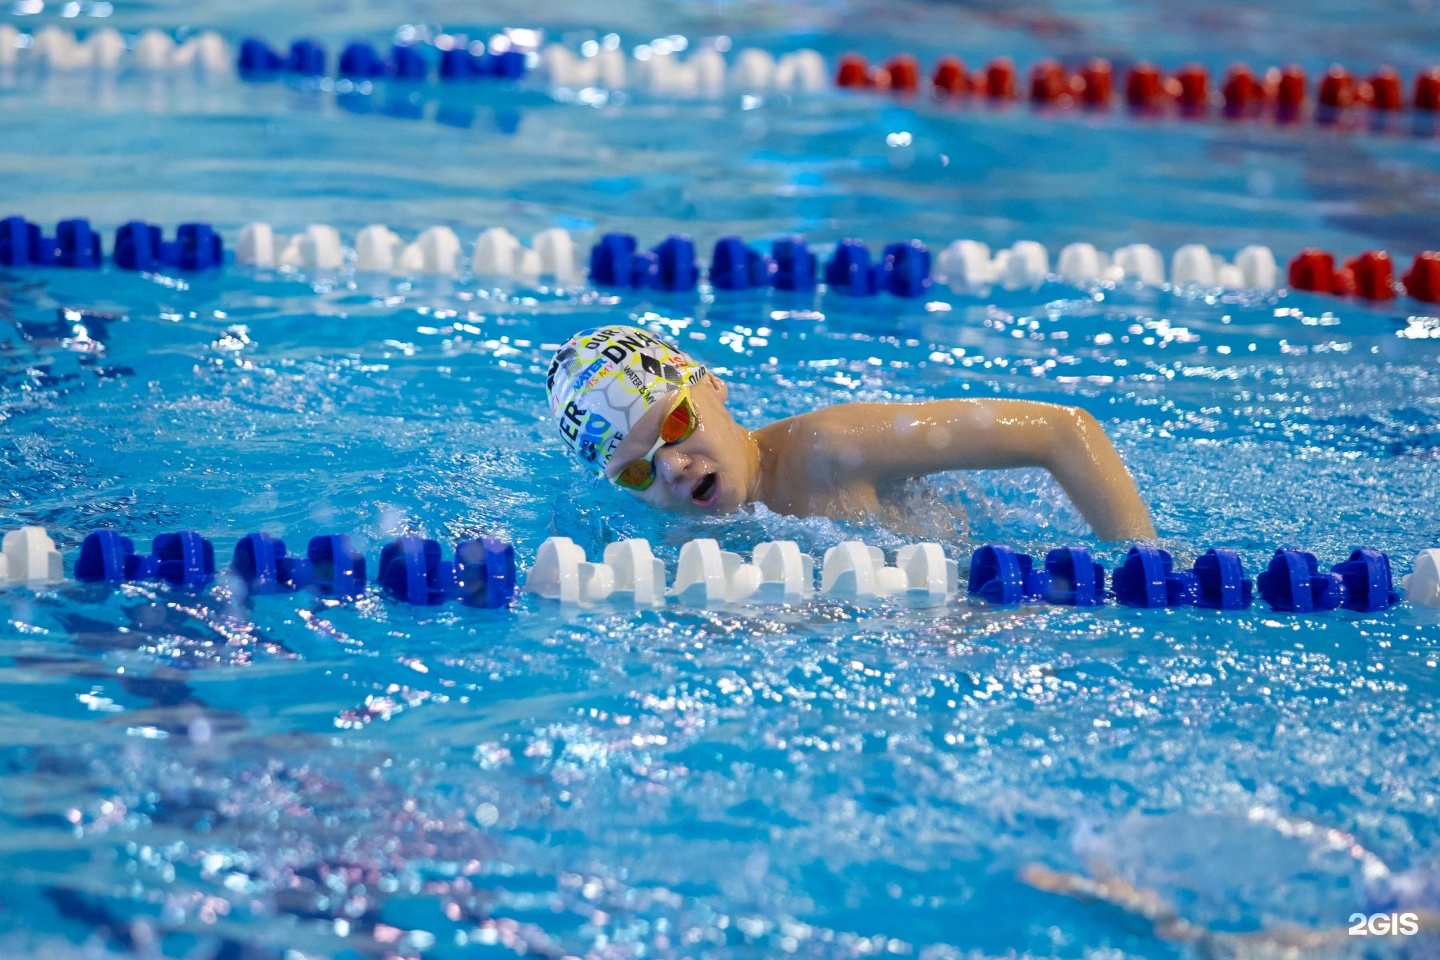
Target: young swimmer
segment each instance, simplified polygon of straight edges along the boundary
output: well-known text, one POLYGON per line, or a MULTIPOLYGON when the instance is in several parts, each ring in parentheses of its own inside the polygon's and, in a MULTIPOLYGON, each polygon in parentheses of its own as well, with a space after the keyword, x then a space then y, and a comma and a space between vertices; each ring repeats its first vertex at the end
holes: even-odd
POLYGON ((1031 401, 999 399, 956 399, 909 403, 847 403, 784 419, 751 432, 737 423, 725 407, 729 387, 690 356, 639 327, 613 325, 580 331, 559 348, 546 376, 550 410, 569 449, 588 467, 655 507, 672 511, 727 512, 756 501, 779 513, 853 518, 877 511, 886 493, 905 480, 942 471, 1042 466, 1051 472, 1101 540, 1154 538, 1150 514, 1116 450, 1092 416, 1077 408, 1031 401))

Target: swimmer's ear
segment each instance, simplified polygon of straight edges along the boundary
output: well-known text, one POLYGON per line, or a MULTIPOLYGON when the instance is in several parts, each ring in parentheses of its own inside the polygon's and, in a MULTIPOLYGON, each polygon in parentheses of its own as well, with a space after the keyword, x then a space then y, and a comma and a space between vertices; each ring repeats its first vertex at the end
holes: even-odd
POLYGON ((712 373, 707 370, 705 374, 703 382, 718 392, 720 402, 723 404, 728 398, 728 384, 721 380, 712 373))

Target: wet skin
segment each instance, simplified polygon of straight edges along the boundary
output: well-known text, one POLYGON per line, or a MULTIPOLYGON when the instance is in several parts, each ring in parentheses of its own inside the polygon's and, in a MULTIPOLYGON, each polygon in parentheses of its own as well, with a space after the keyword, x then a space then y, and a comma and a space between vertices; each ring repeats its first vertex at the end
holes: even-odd
MULTIPOLYGON (((674 512, 730 512, 747 502, 761 502, 779 514, 853 517, 874 513, 880 506, 879 491, 905 479, 952 470, 1042 466, 1051 472, 1102 540, 1149 539, 1156 536, 1149 512, 1111 441, 1089 413, 1074 407, 1020 400, 942 400, 911 404, 861 403, 843 404, 778 421, 752 432, 739 425, 725 408, 728 386, 709 373, 690 390, 699 423, 690 438, 661 448, 654 454, 655 480, 646 491, 631 491, 650 505, 674 512)), ((653 446, 674 399, 650 408, 616 450, 605 472, 611 478, 653 446)))

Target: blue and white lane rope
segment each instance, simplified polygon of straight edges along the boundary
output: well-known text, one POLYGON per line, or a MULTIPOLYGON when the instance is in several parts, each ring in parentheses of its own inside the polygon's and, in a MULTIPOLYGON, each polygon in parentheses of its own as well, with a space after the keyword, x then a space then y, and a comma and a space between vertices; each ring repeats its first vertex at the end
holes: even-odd
MULTIPOLYGON (((656 609, 671 601, 691 607, 800 603, 819 595, 862 603, 891 597, 918 606, 939 606, 963 596, 995 605, 1044 604, 1095 607, 1111 602, 1135 608, 1194 607, 1222 610, 1245 610, 1257 596, 1275 611, 1318 612, 1343 608, 1363 612, 1379 612, 1400 602, 1387 554, 1364 547, 1324 571, 1313 554, 1290 548, 1277 549, 1263 572, 1252 582, 1235 551, 1216 547, 1198 557, 1189 570, 1177 570, 1168 551, 1147 544, 1131 546, 1121 564, 1108 574, 1084 547, 1070 546, 1049 551, 1041 562, 1001 544, 987 544, 973 551, 963 589, 958 565, 937 542, 901 546, 890 563, 881 548, 850 540, 827 549, 819 566, 791 540, 757 544, 748 559, 707 538, 688 541, 680 550, 673 581, 647 541, 636 538, 608 544, 600 561, 588 561, 583 549, 564 536, 547 538, 521 580, 512 545, 489 537, 460 541, 449 560, 438 541, 407 535, 385 544, 373 569, 344 533, 312 537, 304 554, 289 554, 283 539, 251 532, 237 542, 229 568, 217 572, 214 543, 193 530, 159 534, 145 554, 117 530, 103 529, 87 534, 75 559, 71 577, 86 583, 152 582, 190 591, 206 589, 221 577, 240 596, 306 592, 335 601, 360 598, 373 587, 395 601, 426 607, 452 601, 483 608, 508 608, 518 589, 571 608, 606 604, 656 609)), ((34 586, 64 580, 64 560, 49 535, 38 526, 7 532, 0 543, 0 584, 34 586)), ((1440 609, 1440 550, 1423 550, 1401 584, 1410 603, 1440 609)))
MULTIPOLYGON (((329 272, 352 269, 360 273, 550 279, 564 287, 589 281, 597 286, 674 291, 694 290, 703 276, 718 290, 766 288, 807 291, 823 281, 828 289, 851 296, 872 296, 882 292, 904 297, 924 296, 936 281, 962 292, 982 293, 995 286, 1018 288, 1054 279, 1074 283, 1131 281, 1160 286, 1167 281, 1164 259, 1156 248, 1136 243, 1107 254, 1080 242, 1061 249, 1053 271, 1048 249, 1036 241, 1021 241, 995 253, 977 240, 955 240, 939 254, 932 278, 930 250, 914 239, 888 244, 875 258, 862 241, 847 239, 830 246, 823 265, 801 237, 780 238, 764 254, 736 236, 717 240, 708 265, 702 265, 689 238, 674 234, 647 251, 629 234, 607 233, 591 248, 586 269, 573 236, 561 227, 538 232, 527 246, 502 226, 482 230, 468 248, 450 226, 432 226, 408 242, 383 223, 365 227, 348 246, 335 227, 318 223, 288 237, 262 221, 243 226, 235 247, 234 263, 247 268, 329 272)), ((213 269, 225 266, 223 238, 207 223, 182 224, 168 241, 159 226, 132 220, 117 229, 110 260, 121 269, 144 271, 213 269)), ((101 235, 82 217, 59 222, 53 234, 17 215, 0 220, 0 266, 98 268, 106 261, 101 235)), ((1230 262, 1195 243, 1181 247, 1171 259, 1169 278, 1176 285, 1265 290, 1278 288, 1281 279, 1274 256, 1266 246, 1247 246, 1230 262)))
MULTIPOLYGON (((1198 244, 1183 245, 1170 258, 1168 282, 1164 256, 1148 244, 1128 244, 1108 254, 1085 242, 1065 246, 1052 269, 1049 251, 1037 241, 1020 241, 995 253, 978 240, 956 240, 939 253, 933 277, 931 252, 916 239, 887 244, 875 257, 861 240, 847 239, 811 250, 801 236, 775 239, 767 254, 734 235, 717 239, 708 265, 702 264, 689 237, 676 234, 647 250, 628 234, 608 233, 592 246, 585 270, 571 235, 560 227, 543 230, 527 246, 503 227, 491 227, 478 235, 468 251, 452 227, 435 225, 408 243, 386 225, 364 227, 349 247, 331 225, 315 224, 292 236, 279 235, 267 222, 253 222, 242 227, 233 262, 242 267, 308 272, 493 278, 526 281, 546 278, 561 287, 576 287, 588 280, 598 288, 693 292, 705 277, 713 290, 773 289, 810 291, 822 282, 828 292, 857 298, 887 293, 904 298, 924 297, 938 282, 957 294, 984 295, 994 288, 1018 289, 1052 281, 1081 286, 1127 283, 1215 290, 1280 290, 1282 271, 1268 247, 1244 246, 1231 262, 1198 244)), ((1386 251, 1369 250, 1338 265, 1330 253, 1307 247, 1290 260, 1284 275, 1288 289, 1385 302, 1405 296, 1422 303, 1440 303, 1440 251, 1420 251, 1403 277, 1386 251)), ((131 220, 116 231, 112 260, 119 268, 149 272, 210 270, 226 265, 223 240, 208 223, 181 224, 172 240, 166 240, 159 226, 131 220)), ((52 235, 20 216, 0 219, 0 267, 99 268, 106 261, 100 235, 81 217, 59 222, 52 235)))

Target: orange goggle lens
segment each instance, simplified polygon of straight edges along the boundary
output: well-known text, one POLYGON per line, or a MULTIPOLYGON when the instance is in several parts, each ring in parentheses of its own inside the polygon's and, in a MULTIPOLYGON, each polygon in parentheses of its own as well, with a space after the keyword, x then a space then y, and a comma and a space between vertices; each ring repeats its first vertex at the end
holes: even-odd
POLYGON ((653 458, 660 446, 682 442, 693 434, 698 424, 698 417, 689 394, 682 396, 680 401, 662 421, 660 432, 660 441, 646 457, 636 459, 628 463, 613 479, 616 484, 631 490, 644 491, 653 483, 655 473, 653 458))
POLYGON ((650 460, 642 459, 636 459, 625 466, 615 478, 615 482, 620 486, 636 490, 644 490, 653 482, 654 474, 653 464, 650 460))
POLYGON ((680 401, 661 423, 660 437, 665 444, 674 444, 687 439, 696 429, 696 413, 689 395, 682 397, 680 401))

